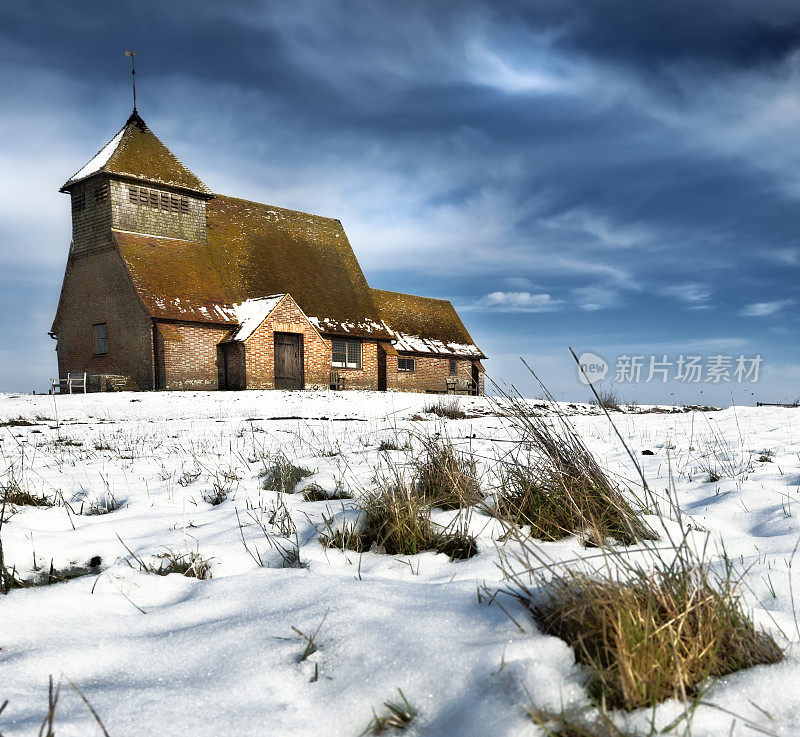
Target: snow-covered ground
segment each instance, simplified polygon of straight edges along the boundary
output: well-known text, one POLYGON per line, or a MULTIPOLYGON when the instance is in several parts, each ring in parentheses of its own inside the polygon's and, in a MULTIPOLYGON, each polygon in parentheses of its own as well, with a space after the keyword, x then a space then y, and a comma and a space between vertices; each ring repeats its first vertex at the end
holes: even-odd
MULTIPOLYGON (((356 495, 372 486, 378 467, 403 463, 406 451, 378 452, 379 443, 412 433, 446 432, 454 442, 474 451, 487 487, 509 431, 486 398, 460 398, 469 419, 444 421, 421 410, 430 397, 367 393, 184 393, 48 397, 0 395, 0 468, 30 490, 69 502, 48 508, 19 507, 1 529, 7 564, 28 578, 35 567, 58 570, 100 562, 88 575, 54 585, 15 590, 0 599, 0 702, 10 702, 0 716, 0 732, 6 737, 37 734, 46 706, 48 676, 67 676, 84 692, 113 737, 148 735, 215 737, 219 735, 357 735, 402 692, 418 712, 405 734, 461 737, 542 734, 525 710, 586 703, 582 676, 566 643, 541 634, 523 608, 506 596, 499 608, 484 593, 504 585, 501 569, 497 525, 476 512, 470 521, 481 551, 469 560, 453 562, 432 552, 410 557, 325 550, 319 541, 324 515, 352 518, 351 501, 308 502, 299 494, 280 495, 296 528, 303 567, 285 568, 252 517, 270 522, 279 494, 261 488, 259 474, 276 451, 317 474, 310 480, 327 489, 346 487, 356 495), (149 563, 166 550, 195 551, 211 561, 211 580, 142 573, 130 552, 149 563), (312 635, 319 649, 301 662, 306 643, 295 630, 312 635), (227 500, 215 506, 205 500, 216 486, 229 492, 227 500), (113 499, 121 506, 107 514, 84 513, 113 499), (260 567, 245 548, 242 537, 268 564, 260 567)), ((694 715, 691 734, 700 737, 734 734, 800 734, 800 662, 791 646, 800 636, 791 599, 800 586, 791 558, 800 534, 800 409, 732 408, 716 412, 613 414, 617 425, 643 465, 652 488, 660 494, 668 485, 670 462, 680 504, 698 530, 747 570, 744 597, 756 620, 788 648, 784 662, 731 675, 715 683, 694 715), (719 465, 720 481, 708 482, 707 462, 719 465)), ((634 487, 636 472, 605 417, 576 406, 572 421, 606 468, 634 487)), ((56 719, 58 737, 100 734, 91 715, 75 693, 66 691, 56 719)), ((575 539, 541 545, 555 560, 588 554, 575 539)), ((619 716, 619 725, 645 725, 652 715, 645 711, 619 716)), ((656 712, 656 722, 667 724, 682 707, 666 702, 656 712)), ((443 524, 457 512, 436 512, 443 524)))

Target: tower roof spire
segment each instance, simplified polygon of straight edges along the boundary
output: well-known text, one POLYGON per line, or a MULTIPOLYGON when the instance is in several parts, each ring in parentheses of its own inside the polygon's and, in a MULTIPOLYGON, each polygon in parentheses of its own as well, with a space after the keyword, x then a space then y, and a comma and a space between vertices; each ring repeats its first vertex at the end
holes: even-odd
POLYGON ((132 50, 125 50, 125 55, 131 59, 132 88, 133 96, 133 113, 136 114, 137 112, 136 102, 135 69, 135 61, 136 51, 131 49, 132 50))
POLYGON ((211 192, 199 178, 177 159, 174 155, 152 132, 134 109, 122 129, 83 167, 62 186, 61 191, 67 191, 78 182, 98 174, 112 174, 158 185, 164 185, 190 191, 202 196, 210 196, 211 192))

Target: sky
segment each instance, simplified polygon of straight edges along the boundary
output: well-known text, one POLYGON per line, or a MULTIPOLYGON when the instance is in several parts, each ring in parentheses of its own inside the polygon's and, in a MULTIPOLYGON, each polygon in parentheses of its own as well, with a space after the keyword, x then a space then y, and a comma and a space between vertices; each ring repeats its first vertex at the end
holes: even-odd
POLYGON ((48 337, 70 241, 69 201, 57 189, 117 132, 131 110, 128 48, 137 49, 137 109, 156 135, 214 191, 341 219, 371 286, 450 299, 487 357, 487 376, 532 395, 540 392, 521 359, 526 360, 557 398, 580 400, 590 396, 567 349, 572 345, 601 385, 626 401, 718 404, 791 401, 800 396, 798 333, 800 240, 800 6, 796 2, 691 0, 679 3, 596 0, 389 2, 358 0, 103 2, 3 3, 0 18, 0 391, 43 391, 56 372, 55 343, 48 337))

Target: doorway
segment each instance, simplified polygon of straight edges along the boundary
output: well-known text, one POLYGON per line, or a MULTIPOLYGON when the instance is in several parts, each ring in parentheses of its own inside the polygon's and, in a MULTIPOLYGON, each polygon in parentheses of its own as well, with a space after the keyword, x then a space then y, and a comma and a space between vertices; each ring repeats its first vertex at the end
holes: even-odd
POLYGON ((304 389, 303 361, 303 338, 302 334, 274 332, 274 363, 275 389, 304 389))

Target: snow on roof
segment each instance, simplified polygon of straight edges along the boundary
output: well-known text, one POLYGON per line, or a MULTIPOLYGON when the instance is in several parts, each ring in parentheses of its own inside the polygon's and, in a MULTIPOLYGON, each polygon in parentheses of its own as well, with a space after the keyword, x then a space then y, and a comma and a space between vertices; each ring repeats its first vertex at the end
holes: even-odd
POLYGON ((127 126, 126 124, 111 140, 82 168, 77 172, 68 180, 67 184, 72 183, 85 178, 97 172, 105 166, 111 156, 118 147, 127 126))
POLYGON ((235 304, 233 308, 236 318, 240 325, 237 331, 231 336, 231 340, 242 342, 249 338, 286 295, 281 293, 264 297, 249 299, 241 303, 235 304))
POLYGON ((457 313, 449 301, 383 290, 373 289, 371 291, 385 327, 396 339, 395 350, 438 355, 455 355, 481 358, 485 357, 481 350, 477 347, 457 313))
POLYGON ((421 353, 469 356, 483 357, 483 353, 473 344, 465 344, 421 337, 395 331, 396 341, 395 347, 397 350, 421 353))

